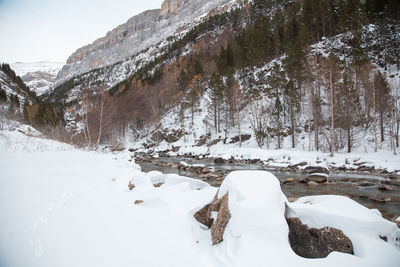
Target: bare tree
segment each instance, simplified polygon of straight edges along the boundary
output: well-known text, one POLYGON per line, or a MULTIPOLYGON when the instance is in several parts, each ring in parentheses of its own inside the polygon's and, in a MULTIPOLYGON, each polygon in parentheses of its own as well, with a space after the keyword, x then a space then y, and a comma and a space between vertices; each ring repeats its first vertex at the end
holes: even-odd
POLYGON ((235 105, 235 109, 237 116, 238 133, 239 137, 239 147, 242 147, 241 128, 241 116, 240 116, 242 101, 242 96, 239 83, 236 80, 233 85, 233 90, 235 105))
POLYGON ((373 91, 373 113, 374 111, 373 118, 373 123, 374 137, 374 141, 375 145, 374 148, 374 152, 377 152, 378 145, 377 138, 377 128, 376 111, 376 98, 375 81, 375 75, 374 73, 372 85, 373 91))
POLYGON ((267 139, 267 146, 269 146, 268 134, 267 129, 267 116, 265 116, 266 111, 265 108, 262 103, 262 100, 255 100, 250 103, 248 107, 249 109, 247 115, 254 133, 255 135, 256 141, 259 147, 262 147, 265 143, 265 139, 267 139))
POLYGON ((331 114, 330 123, 330 156, 332 157, 334 156, 335 146, 335 136, 334 132, 335 128, 335 108, 334 110, 335 102, 335 86, 338 80, 339 71, 338 62, 338 58, 331 54, 328 58, 326 62, 327 73, 328 73, 330 98, 330 116, 331 114))
POLYGON ((92 141, 91 143, 91 138, 89 122, 88 115, 89 112, 91 107, 88 93, 86 92, 84 95, 82 102, 83 119, 84 127, 84 136, 87 144, 90 148, 92 141))

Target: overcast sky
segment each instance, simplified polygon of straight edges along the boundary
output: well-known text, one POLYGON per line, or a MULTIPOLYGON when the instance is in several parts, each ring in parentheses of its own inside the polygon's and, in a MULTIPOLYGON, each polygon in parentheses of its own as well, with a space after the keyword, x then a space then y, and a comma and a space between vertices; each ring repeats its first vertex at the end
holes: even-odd
POLYGON ((6 62, 10 63, 19 62, 54 61, 64 62, 78 48, 90 43, 96 39, 102 37, 109 31, 117 26, 126 22, 129 18, 146 10, 160 8, 162 0, 39 0, 0 0, 0 62, 6 62))

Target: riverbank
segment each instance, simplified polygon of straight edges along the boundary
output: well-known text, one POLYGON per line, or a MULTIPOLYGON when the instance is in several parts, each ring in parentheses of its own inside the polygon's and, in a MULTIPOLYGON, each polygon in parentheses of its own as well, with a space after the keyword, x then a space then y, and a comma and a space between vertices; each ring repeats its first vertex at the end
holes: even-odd
POLYGON ((169 153, 158 152, 156 157, 145 153, 136 151, 132 155, 145 172, 156 170, 165 173, 175 173, 184 176, 192 177, 208 183, 213 186, 220 186, 227 174, 236 170, 267 170, 271 172, 279 179, 282 189, 289 199, 296 199, 303 196, 324 194, 343 195, 347 196, 360 203, 372 209, 379 209, 385 218, 391 220, 400 214, 400 179, 396 178, 396 175, 387 173, 373 173, 366 171, 339 171, 336 169, 332 170, 321 163, 312 165, 297 164, 293 164, 289 167, 272 168, 261 161, 257 160, 226 160, 214 159, 207 157, 200 158, 193 155, 189 157, 173 156, 168 155, 169 153))

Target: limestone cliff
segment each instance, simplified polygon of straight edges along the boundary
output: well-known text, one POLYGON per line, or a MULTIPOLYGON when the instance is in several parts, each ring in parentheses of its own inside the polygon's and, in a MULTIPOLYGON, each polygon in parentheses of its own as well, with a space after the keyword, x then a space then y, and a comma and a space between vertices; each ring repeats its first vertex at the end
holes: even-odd
POLYGON ((68 58, 67 63, 57 75, 56 85, 73 77, 99 67, 108 66, 126 59, 174 34, 181 30, 187 29, 191 27, 212 10, 213 10, 235 0, 165 0, 160 9, 146 11, 129 19, 126 23, 121 25, 107 33, 105 37, 98 39, 91 44, 85 46, 79 49, 68 58))

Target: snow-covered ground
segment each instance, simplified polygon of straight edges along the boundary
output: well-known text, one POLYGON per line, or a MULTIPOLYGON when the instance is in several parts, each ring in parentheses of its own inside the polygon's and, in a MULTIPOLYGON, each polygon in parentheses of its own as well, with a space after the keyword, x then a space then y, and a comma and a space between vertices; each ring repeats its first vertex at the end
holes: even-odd
POLYGON ((16 125, 0 130, 0 215, 0 267, 27 266, 97 266, 174 266, 397 266, 400 261, 399 241, 400 232, 395 224, 385 220, 376 211, 368 209, 345 197, 329 196, 302 198, 295 203, 289 204, 289 215, 299 217, 310 226, 319 227, 327 226, 338 227, 352 240, 355 256, 336 252, 323 259, 306 259, 296 255, 288 243, 288 228, 284 216, 286 198, 281 191, 278 180, 271 173, 242 171, 231 173, 222 184, 219 195, 229 192, 229 205, 232 217, 226 228, 223 242, 212 247, 210 232, 193 218, 194 213, 212 200, 218 189, 203 182, 172 174, 166 175, 155 171, 143 174, 127 152, 115 154, 79 150, 70 145, 36 137, 40 133, 26 135, 15 129, 27 131, 26 125, 16 125), (136 187, 131 191, 127 188, 130 181, 136 187), (381 240, 378 235, 387 236, 388 242, 381 240), (153 187, 158 183, 164 183, 159 187, 153 187))

